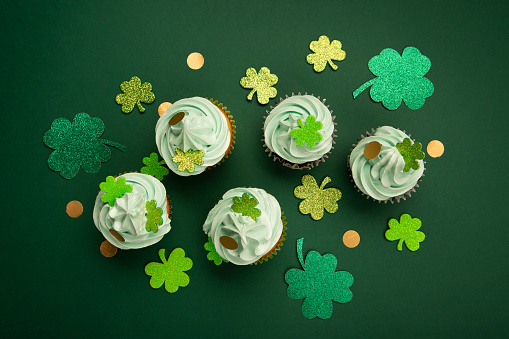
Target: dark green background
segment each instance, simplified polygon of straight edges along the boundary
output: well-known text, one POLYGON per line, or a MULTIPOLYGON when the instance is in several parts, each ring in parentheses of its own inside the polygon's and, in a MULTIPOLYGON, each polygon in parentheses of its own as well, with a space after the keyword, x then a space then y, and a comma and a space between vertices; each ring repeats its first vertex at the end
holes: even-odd
POLYGON ((507 337, 509 295, 507 197, 507 105, 508 5, 502 1, 307 1, 242 1, 96 1, 78 2, 56 1, 3 1, 0 7, 2 91, 2 220, 1 273, 2 309, 0 333, 23 337, 306 337, 507 337), (107 176, 141 169, 141 159, 156 150, 154 131, 159 103, 198 95, 217 98, 228 106, 237 121, 237 136, 234 153, 223 165, 202 175, 184 178, 170 173, 163 182, 173 202, 172 230, 160 243, 146 249, 119 252, 114 258, 104 258, 98 250, 103 238, 93 224, 92 211, 99 184, 107 176), (266 107, 246 100, 248 92, 238 84, 248 67, 267 67, 280 78, 276 87, 279 95, 306 91, 325 98, 337 117, 338 138, 329 160, 309 172, 286 169, 268 158, 262 147, 261 130, 266 107), (289 232, 282 251, 267 264, 245 267, 223 264, 218 267, 206 259, 202 225, 209 210, 227 189, 240 186, 262 187, 278 199, 287 217, 289 232), (437 159, 426 157, 426 171, 420 188, 409 200, 392 205, 364 199, 347 177, 346 157, 359 135, 379 125, 391 125, 405 130, 424 145, 436 138, 445 144, 445 155, 437 159), (353 101, 352 91, 373 77, 367 67, 368 60, 390 46, 401 53, 406 46, 415 46, 433 62, 428 76, 436 90, 421 109, 413 111, 404 105, 392 112, 371 100, 367 91, 353 101), (48 169, 47 160, 51 150, 44 145, 41 138, 56 117, 72 118, 81 111, 105 121, 104 138, 127 145, 127 154, 112 148, 112 156, 96 175, 81 171, 72 181, 48 169), (304 237, 304 252, 333 253, 338 259, 338 269, 353 273, 353 300, 347 304, 336 304, 330 320, 308 320, 301 314, 302 301, 287 298, 284 272, 298 265, 295 240, 304 237), (173 294, 151 288, 143 266, 158 259, 157 250, 164 247, 168 251, 181 246, 193 261, 189 286, 173 294), (291 194, 305 172, 321 181, 327 174, 343 193, 338 212, 316 221, 298 211, 299 200, 291 194), (388 220, 404 213, 421 218, 426 238, 417 252, 396 251, 396 243, 384 239, 388 220), (123 114, 114 99, 121 82, 135 75, 152 84, 156 99, 144 113, 123 114), (341 41, 347 56, 336 71, 314 72, 305 60, 309 43, 323 34, 341 41), (350 250, 342 244, 342 234, 352 228, 360 233, 361 244, 350 250), (186 57, 196 50, 205 56, 205 67, 196 71, 187 68, 186 57), (65 207, 70 200, 82 201, 84 214, 76 220, 66 216, 65 207))

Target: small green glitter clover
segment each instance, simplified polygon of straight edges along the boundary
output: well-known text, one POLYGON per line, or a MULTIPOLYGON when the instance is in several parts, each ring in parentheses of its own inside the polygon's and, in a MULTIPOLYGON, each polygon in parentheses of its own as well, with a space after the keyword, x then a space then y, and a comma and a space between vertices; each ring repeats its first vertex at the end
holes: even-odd
POLYGON ((306 59, 309 64, 314 64, 314 71, 318 72, 322 72, 325 68, 328 63, 333 70, 337 70, 338 66, 333 63, 332 60, 340 61, 345 59, 346 55, 345 51, 341 50, 342 45, 340 41, 334 39, 331 44, 328 37, 324 35, 319 37, 318 41, 312 41, 309 46, 310 50, 316 53, 309 54, 306 59))
POLYGON ((278 81, 278 77, 274 74, 270 74, 270 70, 266 67, 262 67, 257 75, 257 73, 255 68, 248 68, 246 71, 246 77, 241 78, 240 85, 244 88, 248 89, 252 89, 248 95, 246 99, 251 100, 255 92, 257 92, 257 99, 260 104, 267 104, 270 98, 274 98, 277 94, 277 90, 273 87, 278 81))
POLYGON ((163 212, 162 208, 158 207, 156 207, 156 203, 157 204, 155 200, 151 200, 150 202, 146 202, 146 209, 147 213, 145 215, 147 219, 146 225, 145 228, 148 232, 152 231, 153 233, 157 233, 158 231, 158 226, 162 225, 163 221, 162 217, 161 217, 163 212))
POLYGON ((169 172, 168 168, 160 166, 166 164, 164 160, 158 162, 158 157, 156 153, 151 153, 149 157, 144 157, 142 161, 147 166, 141 167, 141 173, 154 176, 156 178, 161 181, 163 180, 164 176, 168 174, 169 172))
POLYGON ((183 272, 192 269, 193 264, 192 260, 185 256, 185 251, 181 248, 176 248, 171 253, 167 261, 165 258, 165 249, 160 249, 158 253, 162 263, 151 262, 145 266, 145 273, 151 277, 150 282, 150 286, 155 289, 160 288, 164 282, 166 291, 170 293, 175 293, 179 287, 184 287, 188 285, 190 280, 188 275, 183 272))
POLYGON ((106 203, 113 207, 117 198, 121 198, 126 193, 131 193, 133 189, 132 185, 126 184, 126 177, 119 177, 115 182, 115 178, 112 176, 108 176, 105 182, 100 183, 100 189, 105 193, 101 195, 101 200, 106 203))
POLYGON ((204 248, 209 252, 207 255, 207 259, 214 262, 215 265, 219 265, 223 262, 224 262, 228 263, 229 261, 221 257, 217 252, 215 246, 212 242, 210 237, 209 236, 208 241, 208 242, 204 244, 204 248))
POLYGON ((177 148, 175 150, 177 154, 171 158, 174 163, 180 163, 177 168, 181 172, 186 170, 190 173, 194 172, 195 165, 201 165, 204 163, 203 156, 205 152, 204 150, 200 150, 194 151, 190 149, 184 153, 183 151, 177 148))
POLYGON ((425 56, 415 47, 406 47, 401 57, 398 52, 393 49, 389 48, 384 49, 379 55, 370 59, 368 66, 371 72, 377 77, 360 86, 353 94, 354 99, 371 85, 370 94, 373 101, 378 102, 382 101, 383 106, 390 110, 396 110, 401 104, 402 99, 410 109, 418 109, 424 105, 425 99, 431 96, 434 91, 434 87, 431 81, 424 77, 431 67, 431 62, 429 58, 425 56))
POLYGON ((250 198, 250 195, 247 193, 243 193, 242 198, 238 197, 233 197, 233 204, 231 208, 235 213, 242 213, 243 216, 248 216, 252 218, 255 222, 257 217, 261 216, 261 212, 259 209, 255 208, 258 204, 258 200, 255 198, 250 198))
POLYGON ((142 113, 146 110, 141 104, 141 102, 150 104, 154 101, 155 97, 154 93, 152 93, 152 85, 145 81, 142 85, 140 80, 137 76, 133 76, 129 81, 124 81, 120 86, 121 91, 125 94, 118 94, 115 99, 118 104, 122 105, 122 113, 129 113, 133 110, 135 105, 137 105, 139 111, 142 113))
POLYGON ((403 157, 405 162, 404 172, 408 172, 411 168, 415 170, 419 169, 420 165, 417 160, 423 160, 425 156, 424 152, 421 151, 422 146, 421 143, 417 142, 413 144, 409 138, 405 138, 402 143, 398 143, 396 146, 398 150, 403 157))
POLYGON ((291 137, 296 139, 297 146, 303 146, 305 142, 309 148, 315 147, 316 143, 321 141, 323 137, 318 131, 323 127, 322 122, 316 121, 314 116, 308 116, 306 119, 304 124, 302 123, 302 119, 298 118, 298 124, 301 128, 292 130, 290 134, 291 137))
POLYGON ((301 178, 302 185, 297 186, 294 190, 295 197, 299 199, 304 199, 299 205, 299 211, 303 214, 309 214, 315 220, 319 220, 323 217, 325 209, 329 213, 335 213, 338 209, 338 205, 337 201, 341 199, 342 195, 341 191, 336 188, 325 188, 326 185, 331 182, 331 178, 327 176, 323 180, 319 188, 313 175, 307 174, 301 178))
POLYGON ((421 226, 421 221, 417 218, 413 218, 408 214, 402 214, 399 222, 395 219, 390 219, 388 224, 390 229, 385 232, 386 239, 390 241, 399 240, 397 247, 398 251, 402 251, 402 245, 404 241, 409 250, 414 251, 419 250, 419 243, 425 240, 425 235, 422 231, 417 231, 421 226))

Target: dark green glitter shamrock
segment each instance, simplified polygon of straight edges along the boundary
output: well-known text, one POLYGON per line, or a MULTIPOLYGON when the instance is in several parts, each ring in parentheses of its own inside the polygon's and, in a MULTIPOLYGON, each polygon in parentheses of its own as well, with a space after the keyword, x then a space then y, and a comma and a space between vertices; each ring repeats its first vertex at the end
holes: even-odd
POLYGON ((247 99, 251 100, 256 91, 259 104, 267 104, 270 98, 274 98, 277 94, 277 90, 273 87, 278 81, 278 77, 274 74, 270 74, 270 70, 266 67, 262 67, 257 75, 257 73, 255 68, 248 68, 246 71, 246 77, 241 78, 240 83, 243 88, 252 89, 252 91, 248 94, 247 99))
POLYGON ((101 200, 106 203, 113 207, 117 198, 121 198, 124 194, 132 192, 133 188, 131 185, 127 184, 125 177, 119 177, 115 182, 115 178, 113 176, 109 176, 106 178, 106 182, 102 182, 100 185, 100 189, 105 193, 101 196, 101 200))
POLYGON ((86 113, 79 113, 74 118, 72 123, 68 120, 64 118, 55 119, 51 125, 51 129, 46 132, 43 137, 43 142, 50 148, 55 149, 48 158, 48 167, 54 171, 60 172, 61 176, 67 179, 71 179, 76 176, 81 166, 85 172, 92 173, 97 173, 101 166, 101 162, 107 162, 111 156, 111 152, 105 145, 114 147, 125 153, 126 147, 115 142, 99 138, 102 134, 104 130, 104 123, 98 118, 92 118, 86 113))
POLYGON ((146 103, 151 103, 154 101, 155 97, 154 93, 152 93, 152 85, 147 82, 141 84, 141 80, 137 76, 133 76, 129 81, 124 81, 120 86, 121 91, 125 94, 118 94, 115 99, 118 104, 122 105, 122 113, 130 113, 136 104, 141 113, 145 112, 145 108, 141 105, 141 102, 146 103))
POLYGON ((261 215, 261 211, 255 207, 258 205, 258 201, 255 197, 251 198, 248 193, 244 193, 241 198, 237 197, 233 197, 233 204, 231 208, 235 213, 242 213, 243 216, 248 216, 252 218, 252 219, 256 221, 256 217, 258 217, 261 215))
POLYGON ((145 266, 145 273, 151 277, 150 282, 150 286, 155 289, 159 288, 164 284, 167 292, 172 293, 176 292, 180 287, 184 287, 188 285, 190 281, 189 276, 183 272, 190 270, 193 265, 192 259, 185 257, 185 251, 181 248, 176 248, 171 253, 167 261, 165 258, 165 249, 160 249, 158 253, 162 263, 151 262, 145 266))
POLYGON ((409 138, 405 138, 402 143, 398 143, 396 146, 398 150, 403 157, 405 162, 404 172, 408 172, 411 168, 415 170, 419 169, 420 165, 418 161, 424 159, 425 155, 421 150, 422 146, 419 142, 413 144, 409 138))
POLYGON ((421 221, 417 218, 413 218, 408 214, 402 214, 399 222, 395 219, 391 219, 388 224, 390 229, 385 232, 386 239, 390 241, 399 240, 397 247, 398 251, 402 251, 402 245, 404 241, 409 250, 414 251, 419 250, 419 243, 425 240, 425 235, 422 231, 417 231, 421 226, 421 221))
POLYGON ((212 242, 210 237, 209 236, 208 241, 208 242, 204 244, 204 248, 209 252, 207 255, 207 259, 214 262, 215 265, 220 265, 223 261, 227 263, 229 262, 229 261, 221 257, 217 252, 215 246, 212 242))
POLYGON ((162 217, 161 217, 163 212, 162 208, 158 207, 156 207, 156 201, 154 200, 149 201, 151 202, 146 202, 146 208, 147 212, 145 215, 147 219, 146 225, 145 227, 147 231, 148 232, 152 231, 153 233, 157 233, 158 229, 158 226, 162 225, 163 221, 162 217))
POLYGON ((303 146, 305 142, 309 148, 315 147, 316 143, 321 141, 323 137, 318 131, 322 128, 323 124, 319 121, 316 121, 314 116, 308 116, 306 119, 305 124, 302 123, 302 119, 298 118, 298 124, 301 128, 292 130, 290 134, 291 137, 296 139, 297 146, 303 146))
POLYGON ((147 166, 141 167, 141 173, 154 176, 156 178, 161 181, 163 180, 164 176, 168 174, 169 172, 168 168, 161 166, 165 164, 165 161, 163 160, 159 162, 158 157, 156 153, 151 153, 149 157, 144 157, 142 161, 147 166))

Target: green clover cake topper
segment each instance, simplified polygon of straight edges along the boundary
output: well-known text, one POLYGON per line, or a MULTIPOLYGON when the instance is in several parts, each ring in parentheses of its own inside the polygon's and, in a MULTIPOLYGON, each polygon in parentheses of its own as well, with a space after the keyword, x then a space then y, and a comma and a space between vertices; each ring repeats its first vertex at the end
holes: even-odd
POLYGON ((194 172, 195 165, 201 165, 204 163, 203 156, 205 152, 204 150, 198 150, 194 151, 190 149, 184 153, 183 151, 177 148, 175 150, 177 154, 171 158, 174 163, 180 163, 177 168, 181 172, 186 170, 190 173, 194 172))
POLYGON ((117 198, 121 198, 126 193, 131 193, 133 189, 132 185, 126 184, 126 177, 118 177, 117 181, 113 176, 108 176, 105 182, 100 183, 100 189, 104 192, 101 196, 101 200, 106 203, 113 207, 117 198))
POLYGON ((402 245, 404 241, 409 250, 414 251, 418 250, 420 242, 424 241, 425 237, 424 233, 418 230, 421 226, 421 221, 417 218, 413 218, 408 214, 401 214, 399 223, 396 219, 391 219, 388 224, 390 229, 385 232, 385 236, 387 240, 392 241, 399 240, 397 247, 398 251, 402 251, 402 245))
POLYGON ((322 319, 328 319, 332 316, 333 308, 332 300, 339 303, 346 303, 352 300, 353 295, 349 288, 352 286, 354 280, 352 275, 348 272, 344 271, 339 271, 335 272, 337 264, 337 260, 335 256, 331 254, 327 254, 322 257, 317 251, 309 251, 304 262, 302 253, 303 237, 297 241, 297 252, 299 261, 304 270, 296 269, 291 269, 286 272, 285 276, 285 280, 288 284, 287 293, 288 297, 295 299, 301 299, 306 298, 302 304, 302 310, 303 314, 306 318, 311 319, 317 316, 322 319))
POLYGON ((147 82, 141 84, 141 80, 137 76, 133 76, 129 81, 125 81, 119 86, 123 94, 118 94, 115 99, 118 104, 122 105, 122 113, 129 113, 133 110, 135 105, 137 105, 139 111, 142 113, 146 110, 141 104, 141 102, 150 104, 154 101, 155 97, 154 93, 152 93, 152 85, 147 82))
POLYGON ((278 77, 274 74, 270 74, 270 70, 266 67, 262 67, 257 75, 257 73, 255 68, 248 68, 246 71, 246 77, 241 78, 240 85, 244 88, 248 89, 252 89, 248 95, 246 99, 251 100, 255 92, 257 92, 257 99, 260 104, 267 104, 270 98, 274 98, 277 94, 277 90, 273 87, 278 81, 278 77))
POLYGON ((340 190, 336 188, 330 188, 324 189, 325 185, 332 181, 330 177, 324 178, 320 186, 318 186, 316 181, 312 175, 306 174, 301 179, 303 185, 297 186, 294 190, 295 197, 299 199, 304 199, 299 205, 299 209, 302 214, 310 214, 314 220, 320 220, 324 214, 324 209, 329 213, 335 213, 338 209, 337 201, 341 198, 342 194, 340 190))
POLYGON ((328 37, 324 35, 319 37, 318 41, 312 41, 309 46, 310 50, 316 53, 309 54, 306 59, 309 64, 314 64, 314 71, 319 72, 323 71, 328 63, 333 70, 337 70, 338 66, 333 63, 332 60, 340 61, 345 59, 346 55, 345 51, 341 50, 342 45, 340 41, 334 39, 331 44, 328 37))
POLYGON ((298 124, 301 128, 294 129, 291 131, 290 136, 296 139, 297 146, 303 146, 305 142, 309 148, 313 148, 316 144, 322 140, 323 136, 318 132, 323 126, 322 122, 315 120, 315 117, 310 115, 306 119, 304 125, 301 118, 298 119, 298 124))
POLYGON ((177 291, 179 287, 184 287, 188 285, 190 280, 188 275, 183 272, 190 270, 193 265, 192 259, 185 257, 185 251, 181 248, 176 248, 171 253, 167 261, 165 258, 165 249, 160 249, 158 253, 162 263, 151 262, 145 266, 145 273, 149 276, 151 276, 150 282, 150 286, 155 289, 160 288, 164 282, 166 291, 170 293, 173 293, 177 291))
POLYGON ((397 143, 396 147, 400 153, 403 157, 405 162, 404 172, 408 172, 411 168, 415 170, 419 169, 420 165, 417 160, 423 160, 425 156, 424 152, 421 151, 422 145, 418 142, 412 145, 412 141, 408 138, 405 138, 402 143, 397 143))
POLYGON ((229 261, 221 257, 217 252, 215 246, 212 242, 211 238, 209 236, 208 241, 208 242, 204 244, 204 248, 209 252, 207 255, 207 259, 214 262, 215 265, 219 265, 223 262, 224 262, 228 263, 229 261))
POLYGON ((110 140, 103 139, 99 139, 104 130, 104 124, 100 118, 92 118, 86 113, 79 113, 74 118, 72 123, 68 120, 64 118, 55 119, 51 125, 51 129, 46 132, 43 137, 43 142, 50 148, 55 149, 48 158, 48 165, 51 170, 59 172, 66 179, 72 179, 78 174, 80 165, 86 173, 97 173, 101 166, 101 162, 105 162, 109 160, 111 156, 111 152, 105 145, 114 147, 125 153, 126 147, 110 140))
POLYGON ((247 216, 251 217, 255 222, 257 217, 261 217, 261 211, 255 207, 257 206, 259 202, 256 198, 250 198, 250 195, 247 193, 243 193, 242 197, 233 197, 233 204, 231 208, 235 213, 242 213, 243 216, 247 216))
POLYGON ((431 81, 424 77, 431 67, 431 62, 429 58, 421 54, 417 48, 413 47, 406 47, 401 57, 396 50, 389 48, 384 49, 379 55, 374 57, 369 61, 368 66, 371 72, 377 77, 365 83, 353 92, 354 99, 371 85, 370 94, 373 101, 380 102, 389 110, 394 110, 398 108, 403 100, 408 107, 412 109, 418 109, 423 106, 426 98, 431 96, 434 91, 434 87, 431 81))
POLYGON ((157 233, 158 231, 158 226, 162 225, 163 221, 162 217, 161 217, 163 212, 162 208, 158 207, 156 207, 156 203, 157 204, 155 200, 151 200, 150 202, 146 202, 146 209, 147 213, 145 215, 147 219, 146 225, 145 227, 147 231, 148 232, 152 231, 153 233, 157 233))
POLYGON ((156 178, 161 181, 163 180, 164 176, 168 174, 169 172, 168 168, 161 166, 167 163, 163 160, 158 162, 158 157, 156 153, 151 153, 149 157, 144 157, 142 161, 145 166, 141 168, 141 173, 154 176, 156 178))

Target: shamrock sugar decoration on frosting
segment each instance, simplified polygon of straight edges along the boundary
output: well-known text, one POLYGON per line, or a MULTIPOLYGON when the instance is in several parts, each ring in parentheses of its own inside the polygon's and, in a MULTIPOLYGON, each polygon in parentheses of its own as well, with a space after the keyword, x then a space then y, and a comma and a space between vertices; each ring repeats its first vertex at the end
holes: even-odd
POLYGON ((333 70, 337 70, 338 66, 333 63, 332 60, 340 61, 345 59, 346 55, 345 51, 341 50, 342 45, 340 41, 334 39, 331 44, 328 37, 324 35, 319 37, 318 41, 314 41, 310 43, 309 47, 314 53, 307 55, 306 61, 310 64, 314 64, 314 70, 317 72, 322 72, 325 68, 328 63, 333 70))
POLYGON ((257 73, 255 68, 248 68, 246 71, 246 77, 241 78, 240 84, 243 88, 252 89, 252 91, 247 95, 248 100, 252 100, 254 93, 257 92, 257 96, 259 104, 267 104, 270 98, 274 98, 277 93, 276 89, 272 87, 278 82, 278 77, 274 74, 270 74, 270 70, 266 67, 262 67, 257 75, 257 73))
POLYGON ((298 124, 301 128, 292 130, 290 134, 291 137, 296 139, 297 146, 303 146, 305 142, 309 148, 315 147, 316 143, 321 141, 323 137, 318 131, 323 127, 322 122, 316 121, 314 116, 308 116, 306 119, 305 124, 302 123, 302 119, 298 118, 298 124))
POLYGON ((121 198, 126 193, 131 193, 133 189, 132 185, 126 184, 126 177, 119 177, 115 182, 115 178, 113 176, 109 176, 106 178, 106 182, 102 182, 100 185, 100 189, 105 193, 101 195, 101 200, 106 203, 113 207, 117 198, 121 198))
POLYGON ((420 246, 419 245, 420 242, 424 241, 425 237, 424 233, 418 230, 421 226, 421 221, 417 218, 413 218, 408 214, 402 214, 399 222, 395 219, 391 219, 388 224, 390 229, 385 232, 385 236, 387 240, 392 241, 399 240, 397 247, 398 251, 402 251, 402 245, 404 241, 409 250, 414 251, 418 250, 420 246))
POLYGON ((233 197, 233 204, 231 208, 235 213, 242 213, 243 216, 247 216, 251 217, 255 222, 257 217, 261 217, 261 212, 259 209, 255 208, 258 204, 258 200, 255 198, 250 198, 250 195, 248 193, 244 193, 241 198, 237 197, 233 197))
POLYGON ((141 84, 141 80, 136 76, 134 76, 128 81, 124 81, 120 86, 121 91, 125 93, 121 94, 118 94, 115 99, 118 104, 122 105, 122 113, 129 113, 133 110, 135 105, 137 105, 139 111, 142 113, 146 110, 141 104, 141 102, 146 103, 151 103, 154 101, 155 97, 154 93, 152 93, 152 85, 147 82, 141 84))
POLYGON ((195 165, 201 165, 204 163, 203 156, 206 152, 204 150, 200 150, 194 151, 191 149, 184 153, 183 151, 177 148, 175 150, 177 154, 171 158, 174 163, 180 163, 177 168, 181 172, 186 170, 190 173, 194 172, 195 165))
POLYGON ((157 204, 155 200, 151 200, 150 202, 146 202, 146 208, 147 212, 145 215, 147 219, 146 225, 145 227, 147 231, 148 232, 152 231, 153 233, 157 233, 158 231, 158 226, 162 225, 163 221, 162 217, 161 217, 163 212, 162 208, 158 207, 156 207, 156 203, 157 204))
POLYGON ((425 156, 424 152, 421 151, 422 145, 418 142, 413 144, 409 138, 405 138, 402 143, 398 143, 396 146, 398 150, 403 157, 405 162, 404 172, 408 172, 411 168, 415 170, 419 169, 420 165, 417 160, 423 160, 425 156))
POLYGON ((211 238, 209 236, 207 244, 205 242, 204 248, 209 252, 207 255, 207 259, 214 262, 215 265, 220 265, 223 261, 227 263, 229 262, 229 261, 221 257, 217 252, 215 246, 212 242, 211 238))

